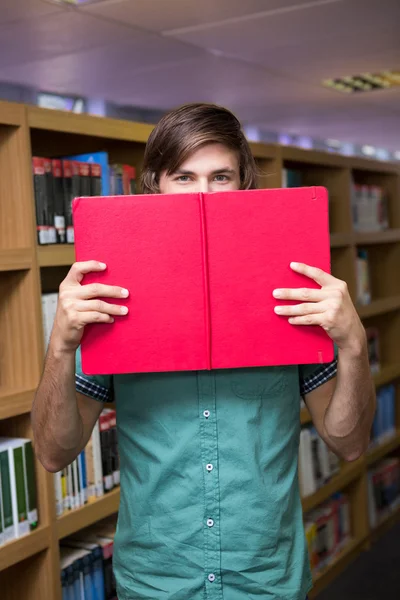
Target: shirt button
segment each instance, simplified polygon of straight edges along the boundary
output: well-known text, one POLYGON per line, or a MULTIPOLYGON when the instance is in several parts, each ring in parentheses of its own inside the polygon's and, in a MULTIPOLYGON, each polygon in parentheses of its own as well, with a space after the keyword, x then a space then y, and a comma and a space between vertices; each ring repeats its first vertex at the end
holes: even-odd
POLYGON ((209 418, 210 414, 210 411, 209 410, 205 410, 203 413, 203 414, 205 418, 209 418))
POLYGON ((212 573, 211 572, 208 576, 208 580, 211 582, 214 582, 215 580, 215 575, 212 573))
POLYGON ((213 465, 211 464, 207 464, 206 468, 209 472, 213 470, 213 465))
POLYGON ((214 523, 213 519, 208 519, 207 522, 208 527, 213 527, 214 523))

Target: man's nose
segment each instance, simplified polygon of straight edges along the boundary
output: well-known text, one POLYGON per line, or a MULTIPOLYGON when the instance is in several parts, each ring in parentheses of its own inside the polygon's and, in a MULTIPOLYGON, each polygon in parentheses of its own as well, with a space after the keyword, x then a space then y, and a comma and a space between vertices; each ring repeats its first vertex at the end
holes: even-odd
POLYGON ((199 187, 198 191, 204 193, 206 193, 210 191, 210 184, 207 177, 203 177, 198 179, 198 187, 199 187))

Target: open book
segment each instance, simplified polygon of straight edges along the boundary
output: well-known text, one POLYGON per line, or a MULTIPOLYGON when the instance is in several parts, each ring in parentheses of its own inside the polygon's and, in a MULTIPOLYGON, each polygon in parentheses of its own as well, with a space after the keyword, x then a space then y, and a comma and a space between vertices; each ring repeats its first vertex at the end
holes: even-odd
POLYGON ((116 317, 114 324, 92 324, 86 327, 81 346, 83 371, 87 374, 107 374, 216 369, 329 362, 334 358, 333 344, 321 327, 289 325, 288 318, 274 314, 274 305, 289 303, 274 299, 271 292, 276 288, 319 287, 315 282, 290 270, 290 261, 303 262, 330 272, 330 251, 327 190, 321 187, 236 191, 208 193, 77 198, 73 203, 76 261, 97 260, 108 264, 105 272, 86 274, 83 284, 97 282, 125 287, 131 292, 128 299, 106 301, 129 306, 128 316, 116 317))

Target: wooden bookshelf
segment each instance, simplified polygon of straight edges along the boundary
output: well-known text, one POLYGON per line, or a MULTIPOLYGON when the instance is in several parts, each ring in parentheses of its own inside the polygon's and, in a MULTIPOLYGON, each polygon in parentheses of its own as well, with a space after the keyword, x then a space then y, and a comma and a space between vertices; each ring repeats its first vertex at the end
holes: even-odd
POLYGON ((43 246, 38 246, 38 256, 39 266, 42 267, 71 266, 75 260, 75 250, 73 245, 69 244, 58 245, 43 246))
MULTIPOLYGON (((0 363, 0 435, 31 436, 30 413, 33 397, 42 372, 44 351, 41 306, 41 292, 56 290, 75 259, 73 245, 36 247, 35 212, 31 168, 32 155, 55 157, 83 152, 108 151, 110 162, 125 162, 141 169, 145 144, 152 129, 150 125, 54 111, 0 101, 0 327, 3 354, 0 363)), ((377 387, 400 379, 400 190, 399 165, 269 144, 252 143, 251 147, 258 166, 260 187, 281 187, 284 169, 301 170, 304 185, 322 185, 329 190, 332 267, 333 274, 347 282, 352 298, 356 299, 356 276, 355 257, 358 248, 366 246, 371 257, 373 296, 371 304, 357 307, 363 323, 377 326, 382 334, 382 369, 374 378, 377 387), (352 225, 350 185, 353 177, 356 182, 381 185, 389 196, 390 229, 382 232, 356 233, 352 225)), ((117 511, 120 497, 118 488, 95 502, 56 519, 53 476, 36 463, 40 527, 30 535, 0 547, 0 584, 7 600, 25 597, 29 600, 61 600, 59 540, 117 511), (20 567, 24 573, 24 579, 18 576, 20 567)), ((303 500, 304 512, 311 510, 340 490, 348 491, 352 510, 353 539, 324 571, 316 575, 313 596, 332 580, 362 549, 397 518, 398 511, 372 533, 368 526, 367 468, 400 448, 400 385, 396 385, 397 430, 393 438, 370 450, 366 456, 353 463, 343 464, 340 473, 314 494, 303 500)), ((301 422, 304 426, 312 421, 307 409, 301 411, 301 422)))
POLYGON ((72 510, 57 519, 57 538, 61 539, 74 533, 96 522, 117 512, 119 508, 120 494, 119 487, 105 494, 105 496, 101 498, 78 509, 72 510))
POLYGON ((48 548, 50 544, 50 536, 51 532, 49 526, 39 526, 37 529, 27 535, 0 546, 0 572, 48 548))

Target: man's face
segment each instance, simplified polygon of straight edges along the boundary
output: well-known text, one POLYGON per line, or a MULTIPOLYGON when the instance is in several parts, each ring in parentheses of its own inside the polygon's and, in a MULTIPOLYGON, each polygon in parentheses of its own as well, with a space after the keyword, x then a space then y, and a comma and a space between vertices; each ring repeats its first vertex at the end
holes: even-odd
POLYGON ((237 153, 221 144, 209 144, 194 152, 179 168, 175 173, 168 175, 165 171, 161 173, 160 180, 160 193, 179 193, 223 191, 236 190, 240 188, 240 175, 239 162, 237 153))

